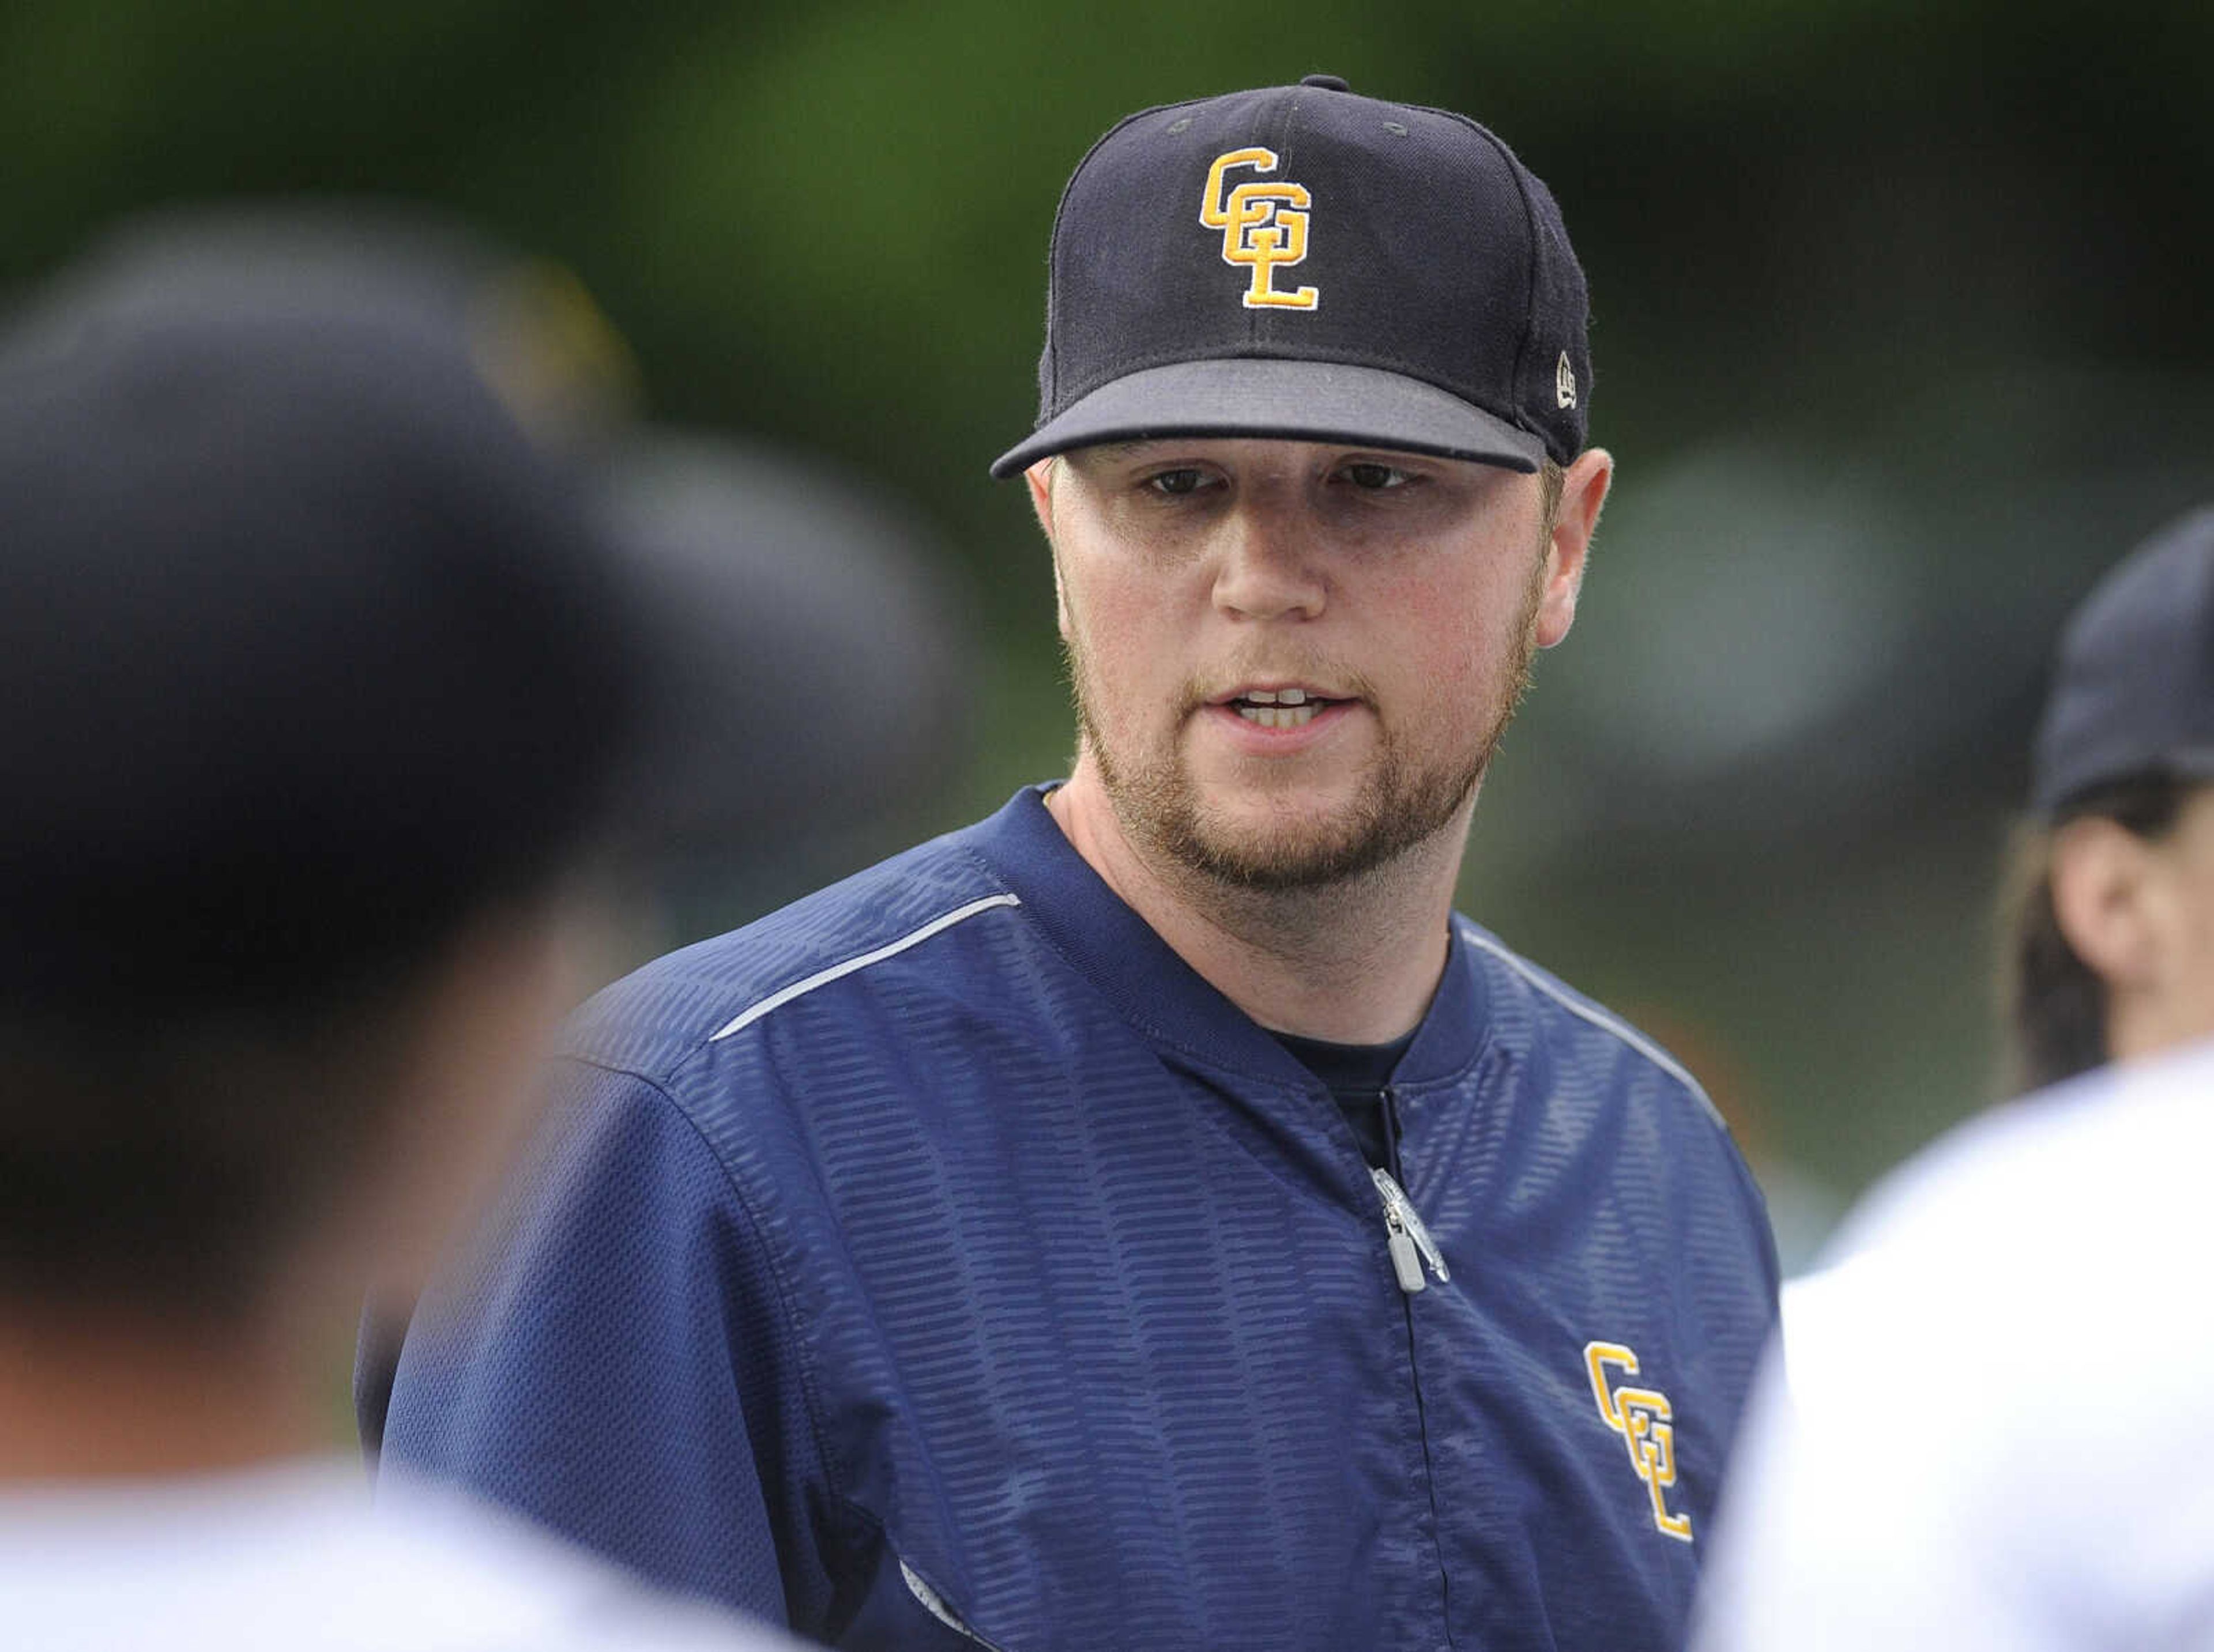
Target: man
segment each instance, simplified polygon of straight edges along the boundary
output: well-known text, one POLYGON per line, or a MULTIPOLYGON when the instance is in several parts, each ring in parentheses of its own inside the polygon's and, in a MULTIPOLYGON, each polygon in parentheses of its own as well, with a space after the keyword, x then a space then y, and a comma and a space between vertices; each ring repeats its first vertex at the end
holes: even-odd
POLYGON ((2158 535, 2107 576, 2067 627, 2040 734, 2009 948, 2012 1026, 2023 1070, 2058 1086, 1966 1125, 1891 1178, 1857 1211, 1789 1311, 1788 1384, 1780 1358, 1764 1376, 1727 1517, 1701 1639, 1707 1649, 2199 1647, 2214 1645, 2214 1490, 2191 1468, 2197 1381, 2214 1356, 2204 1301, 2203 1183, 2214 1135, 2214 512, 2199 511, 2158 535))
POLYGON ((642 647, 581 494, 535 448, 458 349, 364 309, 177 296, 144 283, 41 303, 0 343, 0 750, 10 783, 0 841, 0 1584, 9 1646, 28 1648, 670 1648, 768 1644, 712 1615, 657 1603, 625 1576, 451 1494, 396 1487, 392 1517, 376 1519, 357 1466, 326 1452, 332 1357, 372 1283, 406 1290, 479 1192, 517 1123, 535 1052, 569 1002, 582 910, 574 885, 638 708, 642 647))
POLYGON ((1041 424, 994 469, 1024 472, 1053 556, 1081 729, 1072 777, 743 930, 673 955, 601 997, 572 1034, 565 1128, 481 1259, 419 1320, 402 1361, 387 1451, 504 1498, 650 1571, 851 1646, 1586 1647, 1667 1644, 1680 1636, 1724 1448, 1774 1310, 1774 1267, 1757 1192, 1697 1086, 1652 1045, 1449 911, 1476 789, 1537 649, 1567 634, 1612 460, 1585 445, 1585 290, 1550 195, 1495 137, 1462 116, 1368 101, 1320 78, 1142 113, 1104 138, 1071 180, 1055 230, 1041 424))

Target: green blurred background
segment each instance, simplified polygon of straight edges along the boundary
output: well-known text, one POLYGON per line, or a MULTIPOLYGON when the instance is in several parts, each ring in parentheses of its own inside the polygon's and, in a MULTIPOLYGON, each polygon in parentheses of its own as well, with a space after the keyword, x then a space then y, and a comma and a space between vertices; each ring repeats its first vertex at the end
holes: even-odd
POLYGON ((1129 3, 1090 9, 891 0, 763 11, 676 0, 556 8, 501 0, 399 0, 346 7, 284 0, 9 0, 0 10, 0 284, 34 281, 124 212, 178 202, 335 192, 427 200, 579 272, 633 346, 654 418, 764 442, 890 503, 939 548, 974 675, 965 747, 926 797, 776 869, 688 868, 659 938, 698 935, 1063 769, 1068 742, 1045 561, 1018 489, 987 481, 984 464, 1031 424, 1049 219, 1065 174, 1099 131, 1136 107, 1330 70, 1367 94, 1460 108, 1494 125, 1555 188, 1590 277, 1595 317, 1593 432, 1621 463, 1575 636, 1541 664, 1538 689, 1485 790, 1463 905, 1517 947, 1654 1029, 1709 1081, 1769 1181, 1793 1256, 1866 1180, 1993 1093, 1986 909, 2054 625, 2107 562, 2214 485, 2214 312, 2208 304, 2214 6, 2185 3, 2093 9, 2030 0, 1575 0, 1550 6, 1129 3))

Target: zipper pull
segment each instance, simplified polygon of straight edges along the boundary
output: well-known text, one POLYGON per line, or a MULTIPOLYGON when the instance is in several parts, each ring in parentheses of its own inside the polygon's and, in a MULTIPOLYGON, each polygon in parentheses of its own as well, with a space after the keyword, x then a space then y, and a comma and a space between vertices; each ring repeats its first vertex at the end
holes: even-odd
POLYGON ((1411 1295, 1425 1289, 1424 1264, 1440 1283, 1450 1282, 1449 1270, 1412 1204, 1393 1178, 1383 1168, 1372 1167, 1372 1175, 1383 1204, 1388 1246, 1398 1281, 1403 1291, 1411 1295))
POLYGON ((1400 1220, 1386 1205, 1387 1244, 1399 1287, 1407 1294, 1418 1293, 1426 1288, 1426 1281, 1416 1247, 1400 1220))

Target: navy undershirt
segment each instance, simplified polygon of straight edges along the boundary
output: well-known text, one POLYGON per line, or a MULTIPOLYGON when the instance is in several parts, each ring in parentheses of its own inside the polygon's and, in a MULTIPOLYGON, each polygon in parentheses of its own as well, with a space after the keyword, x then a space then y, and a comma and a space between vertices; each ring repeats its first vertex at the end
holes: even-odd
POLYGON ((1330 1091, 1342 1110, 1369 1165, 1383 1169, 1391 1167, 1382 1094, 1398 1065, 1413 1042, 1419 1027, 1394 1041, 1373 1045, 1348 1045, 1309 1039, 1281 1032, 1273 1034, 1287 1051, 1306 1065, 1330 1091))

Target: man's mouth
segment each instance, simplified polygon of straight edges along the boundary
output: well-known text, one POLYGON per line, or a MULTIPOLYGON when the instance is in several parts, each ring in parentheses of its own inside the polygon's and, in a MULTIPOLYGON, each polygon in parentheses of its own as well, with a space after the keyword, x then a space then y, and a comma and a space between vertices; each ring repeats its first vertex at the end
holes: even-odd
POLYGON ((1225 702, 1244 719, 1268 728, 1294 728, 1306 724, 1323 710, 1340 702, 1314 694, 1299 687, 1272 690, 1248 689, 1225 702))

